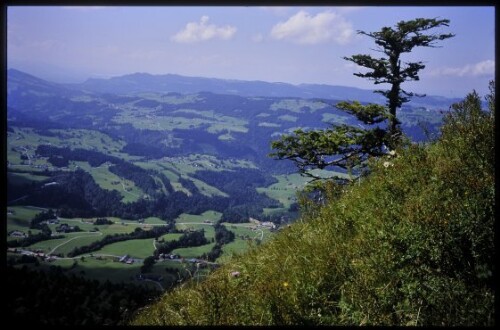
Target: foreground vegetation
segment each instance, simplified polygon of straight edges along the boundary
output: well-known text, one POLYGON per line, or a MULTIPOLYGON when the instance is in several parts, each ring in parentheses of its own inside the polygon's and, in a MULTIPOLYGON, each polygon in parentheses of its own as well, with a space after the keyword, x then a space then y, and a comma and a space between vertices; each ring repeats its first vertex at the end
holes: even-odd
POLYGON ((493 83, 487 99, 489 110, 481 111, 481 100, 474 92, 462 102, 453 106, 445 121, 440 139, 429 145, 409 144, 397 150, 395 154, 370 162, 370 175, 347 187, 324 185, 325 203, 321 204, 305 197, 302 202, 303 217, 266 243, 252 249, 246 254, 232 259, 201 282, 190 281, 163 296, 158 302, 142 310, 131 323, 137 325, 279 325, 285 324, 326 325, 494 325, 494 285, 494 167, 494 107, 495 97, 493 83))

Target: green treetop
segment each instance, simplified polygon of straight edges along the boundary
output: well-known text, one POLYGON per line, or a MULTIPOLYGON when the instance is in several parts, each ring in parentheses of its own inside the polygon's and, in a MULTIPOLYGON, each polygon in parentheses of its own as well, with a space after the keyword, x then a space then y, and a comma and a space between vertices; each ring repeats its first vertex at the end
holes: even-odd
POLYGON ((363 73, 354 73, 354 75, 374 81, 374 84, 390 84, 390 90, 376 90, 375 92, 384 95, 388 101, 385 106, 374 104, 363 105, 359 102, 339 102, 336 107, 353 115, 360 121, 372 128, 363 128, 346 125, 335 125, 330 129, 308 131, 296 130, 293 135, 283 136, 278 141, 273 141, 271 146, 275 150, 270 156, 280 159, 291 159, 297 166, 300 173, 316 179, 321 179, 309 171, 313 169, 325 169, 329 167, 340 167, 348 170, 350 174, 352 170, 362 168, 368 158, 381 156, 386 153, 388 149, 394 150, 401 140, 401 134, 400 123, 397 118, 397 110, 413 96, 422 96, 403 90, 401 84, 406 81, 419 81, 418 72, 426 66, 421 62, 401 62, 401 54, 410 52, 416 47, 436 47, 435 42, 453 37, 453 34, 425 34, 429 30, 442 26, 449 26, 449 19, 430 19, 418 18, 410 21, 402 21, 396 24, 395 28, 389 27, 383 27, 379 32, 372 32, 358 31, 358 33, 373 38, 378 47, 377 51, 382 52, 385 56, 376 59, 370 55, 360 54, 343 58, 369 70, 363 73), (377 125, 385 122, 386 126, 377 125))

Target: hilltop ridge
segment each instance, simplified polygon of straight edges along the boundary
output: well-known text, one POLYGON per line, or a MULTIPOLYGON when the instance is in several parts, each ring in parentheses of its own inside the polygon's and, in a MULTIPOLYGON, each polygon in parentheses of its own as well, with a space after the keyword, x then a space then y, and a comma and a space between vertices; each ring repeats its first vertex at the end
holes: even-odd
MULTIPOLYGON (((119 94, 143 92, 170 92, 187 93, 208 92, 249 97, 286 97, 360 100, 364 102, 382 102, 386 99, 370 90, 353 87, 322 84, 301 84, 297 85, 281 82, 251 81, 240 80, 185 76, 174 74, 153 74, 138 72, 125 75, 112 77, 107 79, 99 78, 91 78, 80 84, 66 84, 67 87, 76 88, 97 92, 115 93, 119 94)), ((449 105, 460 100, 456 98, 448 98, 441 96, 426 96, 422 98, 414 98, 410 105, 416 106, 422 104, 437 106, 449 105)))

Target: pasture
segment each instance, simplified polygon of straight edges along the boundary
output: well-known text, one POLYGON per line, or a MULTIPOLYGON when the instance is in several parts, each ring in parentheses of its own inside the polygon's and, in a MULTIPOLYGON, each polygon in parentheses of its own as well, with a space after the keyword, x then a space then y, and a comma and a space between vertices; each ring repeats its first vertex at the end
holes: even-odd
POLYGON ((192 118, 189 116, 185 117, 177 116, 160 115, 156 109, 131 107, 133 108, 124 109, 115 115, 112 120, 117 123, 122 124, 128 123, 139 129, 170 131, 177 129, 195 129, 208 124, 207 131, 211 133, 218 133, 222 131, 227 131, 244 133, 248 133, 247 121, 233 117, 217 114, 212 111, 202 111, 190 109, 186 109, 176 110, 177 113, 192 113, 201 116, 192 118))
POLYGON ((179 248, 172 251, 173 254, 177 254, 183 258, 197 258, 206 253, 210 252, 210 251, 216 243, 211 243, 204 245, 195 247, 179 248))
POLYGON ((41 232, 36 229, 30 229, 30 222, 32 218, 39 213, 46 210, 42 208, 27 206, 11 206, 7 208, 7 232, 14 230, 18 230, 27 233, 29 229, 34 234, 41 232))
POLYGON ((205 220, 211 221, 214 223, 220 220, 222 213, 214 211, 205 211, 205 212, 199 215, 195 215, 184 213, 179 216, 175 221, 179 224, 180 223, 185 223, 189 224, 194 223, 204 223, 205 220))
POLYGON ((92 167, 86 162, 79 161, 75 161, 74 164, 87 172, 92 175, 95 182, 102 188, 108 190, 117 190, 123 197, 121 201, 125 203, 137 201, 141 197, 144 195, 144 192, 139 188, 131 181, 118 176, 109 171, 108 165, 104 164, 98 167, 92 167))
POLYGON ((286 111, 290 111, 296 113, 302 113, 306 111, 310 112, 314 112, 327 106, 323 103, 318 101, 312 101, 301 99, 283 99, 272 104, 269 109, 273 111, 281 111, 285 110, 286 111))
POLYGON ((143 259, 153 254, 155 249, 153 244, 154 240, 152 237, 147 239, 136 239, 113 243, 105 246, 101 249, 93 252, 94 255, 101 254, 107 254, 111 255, 122 256, 126 254, 133 258, 143 259))
POLYGON ((103 235, 99 233, 79 232, 75 232, 71 233, 62 234, 66 237, 59 239, 54 239, 38 242, 27 247, 26 249, 33 250, 41 250, 45 253, 54 252, 52 253, 57 254, 62 253, 65 257, 65 255, 76 247, 87 245, 95 241, 102 239, 103 235))

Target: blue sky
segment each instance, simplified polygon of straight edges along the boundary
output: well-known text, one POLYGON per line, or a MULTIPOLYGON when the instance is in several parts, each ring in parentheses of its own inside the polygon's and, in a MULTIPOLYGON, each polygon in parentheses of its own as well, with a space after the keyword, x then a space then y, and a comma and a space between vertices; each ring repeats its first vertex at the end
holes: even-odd
POLYGON ((495 7, 388 7, 382 6, 360 7, 216 7, 82 7, 72 6, 50 7, 46 6, 34 7, 12 6, 7 8, 7 53, 8 67, 22 70, 46 79, 58 82, 79 82, 91 77, 108 77, 137 72, 160 74, 172 73, 180 75, 290 83, 294 84, 309 83, 350 86, 369 89, 376 88, 372 83, 352 75, 360 69, 341 57, 362 53, 380 56, 371 38, 357 34, 357 30, 373 32, 384 26, 393 26, 399 21, 420 17, 450 19, 450 26, 432 30, 436 33, 455 33, 455 37, 439 43, 440 48, 415 48, 411 54, 404 54, 403 61, 422 60, 427 67, 421 71, 419 82, 405 83, 406 90, 433 95, 462 97, 474 89, 483 95, 487 92, 488 81, 494 78, 495 66, 495 7))

